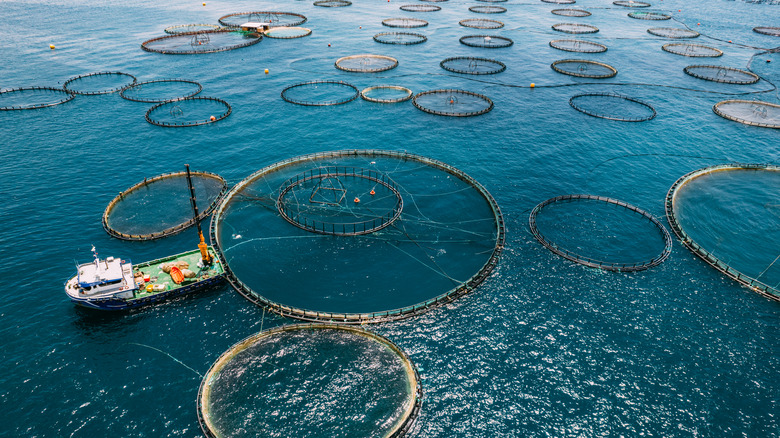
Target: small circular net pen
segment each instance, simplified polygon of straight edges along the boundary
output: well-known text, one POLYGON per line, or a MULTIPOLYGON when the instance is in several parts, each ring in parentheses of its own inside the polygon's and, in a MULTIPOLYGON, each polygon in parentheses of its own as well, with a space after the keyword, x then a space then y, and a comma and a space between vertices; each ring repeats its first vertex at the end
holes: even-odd
POLYGON ((320 0, 313 3, 314 6, 325 7, 344 7, 352 5, 352 1, 342 0, 320 0))
POLYGON ((632 12, 628 14, 628 17, 635 19, 648 20, 668 20, 672 18, 671 15, 655 12, 646 12, 642 11, 640 12, 632 12))
POLYGON ((557 72, 571 76, 589 78, 600 79, 611 78, 617 74, 617 70, 608 64, 587 60, 565 59, 556 61, 551 64, 551 68, 557 72))
POLYGON ((401 18, 392 18, 386 19, 382 21, 382 25, 387 27, 400 28, 416 28, 428 26, 429 23, 425 20, 414 18, 407 18, 403 17, 401 18))
POLYGON ((405 436, 413 427, 422 405, 423 389, 417 368, 399 347, 386 338, 361 328, 341 325, 315 323, 282 326, 257 333, 235 344, 217 359, 201 381, 197 398, 198 421, 206 437, 247 436, 279 436, 312 437, 330 436, 383 437, 395 438, 405 436))
POLYGON ((270 11, 255 11, 253 12, 242 12, 229 14, 219 18, 219 23, 227 27, 236 28, 247 22, 253 22, 266 23, 273 27, 282 27, 289 26, 293 27, 302 25, 307 21, 307 17, 298 13, 270 11))
POLYGON ((600 53, 608 50, 607 46, 597 43, 588 41, 572 39, 562 39, 550 41, 549 45, 556 49, 570 52, 589 53, 600 53))
POLYGON ((264 32, 264 35, 269 38, 280 39, 292 39, 305 37, 311 35, 312 30, 307 28, 301 27, 276 27, 264 32))
POLYGON ((418 93, 413 99, 413 104, 419 109, 425 112, 441 116, 467 117, 481 115, 491 111, 494 105, 491 99, 483 95, 469 91, 452 89, 439 89, 418 93))
POLYGON ((478 18, 472 19, 466 19, 459 21, 459 24, 464 27, 474 28, 481 29, 498 29, 504 27, 504 23, 500 21, 496 20, 478 18))
POLYGON ((366 87, 361 92, 361 96, 364 100, 377 103, 399 103, 411 99, 412 95, 412 90, 401 86, 385 85, 366 87))
POLYGON ((120 91, 136 83, 137 81, 135 76, 121 72, 97 72, 78 76, 69 79, 64 83, 63 88, 69 93, 84 95, 93 95, 108 94, 120 91))
POLYGON ((501 3, 509 1, 507 0, 475 0, 478 1, 488 3, 501 3))
POLYGON ((550 12, 555 15, 573 17, 583 17, 592 16, 591 12, 585 10, 577 9, 555 9, 550 12))
POLYGON ((589 25, 584 24, 570 23, 560 23, 552 25, 552 29, 556 31, 561 32, 573 34, 582 34, 595 33, 599 31, 597 27, 589 25))
POLYGON ((498 6, 479 5, 475 6, 469 7, 469 11, 477 13, 490 14, 504 13, 508 10, 506 8, 498 6))
POLYGON ((667 52, 678 55, 690 57, 719 57, 723 55, 723 52, 719 49, 703 45, 690 43, 669 43, 662 46, 662 49, 667 52))
POLYGON ((545 3, 558 4, 573 4, 577 2, 574 0, 540 0, 545 3))
POLYGON ((217 122, 226 118, 231 114, 232 108, 230 104, 223 100, 211 97, 189 97, 191 98, 178 99, 157 104, 148 110, 145 115, 146 121, 151 124, 163 127, 190 127, 204 125, 217 122))
POLYGON ((202 91, 202 85, 194 81, 183 79, 161 79, 137 83, 124 89, 120 92, 120 96, 125 99, 136 102, 153 103, 159 103, 179 99, 192 97, 198 94, 202 91))
POLYGON ((335 67, 340 70, 351 72, 366 73, 373 73, 386 71, 397 67, 398 61, 394 58, 388 56, 369 54, 360 54, 358 55, 352 55, 340 58, 335 63, 335 67))
POLYGON ((289 86, 282 90, 281 95, 282 99, 290 103, 305 106, 328 106, 344 104, 353 101, 359 96, 360 92, 356 87, 348 83, 341 81, 309 81, 289 86))
POLYGON ((259 43, 262 38, 262 34, 228 29, 221 30, 185 33, 154 38, 143 42, 141 46, 143 50, 156 53, 176 55, 205 54, 232 50, 250 46, 259 43))
POLYGON ((220 29, 220 25, 208 24, 185 24, 181 25, 177 25, 166 27, 164 30, 165 33, 170 34, 176 34, 198 32, 214 30, 220 29))
POLYGON ((586 266, 610 271, 627 272, 644 270, 659 265, 671 254, 672 241, 670 234, 657 219, 642 209, 618 200, 605 197, 581 194, 557 196, 538 204, 532 211, 529 218, 530 231, 542 245, 554 253, 566 259, 586 266), (593 256, 584 255, 586 251, 593 256))
POLYGON ((649 7, 652 5, 649 3, 639 1, 627 0, 629 1, 617 0, 619 1, 614 1, 613 4, 619 6, 633 8, 644 8, 649 7))
POLYGON ((664 27, 660 28, 653 28, 647 29, 647 32, 653 35, 666 38, 677 39, 682 39, 695 38, 701 35, 697 32, 692 30, 681 28, 675 28, 664 27))
POLYGON ((434 5, 416 4, 411 5, 404 5, 400 6, 401 10, 409 12, 431 12, 440 11, 441 7, 434 5))
POLYGON ((590 116, 617 121, 632 122, 641 122, 653 119, 656 115, 655 109, 650 105, 637 99, 615 94, 603 93, 585 93, 576 95, 570 98, 569 103, 574 109, 590 116))
MULTIPOLYGON (((136 241, 157 239, 175 234, 195 224, 186 172, 177 172, 164 174, 146 179, 122 192, 109 203, 102 216, 102 225, 108 234, 119 239, 136 241)), ((199 220, 203 220, 213 211, 221 197, 227 192, 227 184, 223 178, 216 174, 200 171, 190 171, 199 207, 199 220)))
POLYGON ((748 125, 760 127, 780 129, 780 105, 761 101, 735 100, 727 100, 716 103, 713 107, 713 112, 722 117, 734 121, 748 125))
POLYGON ((746 85, 758 82, 760 78, 754 73, 734 68, 721 66, 709 65, 692 65, 684 68, 684 72, 689 75, 699 79, 722 83, 746 85))
POLYGON ((492 35, 468 35, 460 38, 460 43, 470 47, 489 48, 504 48, 512 46, 514 42, 510 38, 492 35))
POLYGON ((485 75, 501 73, 506 70, 506 65, 499 61, 487 58, 471 57, 451 57, 440 62, 440 67, 446 70, 457 73, 476 75, 485 75))
POLYGON ((410 45, 420 44, 427 41, 427 37, 421 34, 408 32, 383 32, 373 36, 374 41, 385 44, 410 45))
POLYGON ((75 94, 68 91, 62 88, 42 87, 23 87, 21 88, 13 88, 0 91, 0 111, 6 111, 36 109, 54 106, 68 102, 74 98, 75 94))
POLYGON ((766 35, 780 37, 780 27, 778 27, 758 26, 760 27, 755 27, 754 26, 753 31, 757 33, 766 35))
POLYGON ((780 238, 780 205, 777 201, 780 182, 780 167, 775 165, 734 163, 711 166, 691 172, 679 178, 668 191, 665 202, 666 217, 674 233, 689 250, 708 264, 730 278, 769 299, 780 301, 780 257, 777 244, 780 238))
POLYGON ((346 150, 300 156, 276 163, 254 173, 232 188, 218 206, 211 224, 211 240, 233 286, 247 299, 276 313, 298 319, 353 324, 399 320, 416 315, 473 291, 495 268, 505 240, 504 219, 494 199, 480 184, 463 172, 442 162, 409 153, 375 150, 346 150), (333 169, 288 190, 282 199, 312 215, 377 219, 390 224, 369 233, 332 233, 336 226, 324 233, 292 223, 283 217, 276 203, 297 175, 319 174, 319 169, 333 169), (395 190, 363 177, 341 177, 344 168, 363 169, 364 175, 369 171, 395 190), (393 220, 386 215, 400 208, 400 215, 393 220), (398 204, 398 193, 404 204, 398 204))

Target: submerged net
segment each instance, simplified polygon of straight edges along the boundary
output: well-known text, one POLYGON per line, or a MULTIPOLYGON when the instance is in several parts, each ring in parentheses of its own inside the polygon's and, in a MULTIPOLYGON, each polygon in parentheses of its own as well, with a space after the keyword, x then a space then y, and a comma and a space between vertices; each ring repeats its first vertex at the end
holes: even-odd
POLYGON ((470 35, 468 36, 464 36, 459 39, 460 43, 471 47, 490 48, 504 48, 512 46, 514 42, 510 38, 492 35, 470 35))
POLYGON ((694 38, 698 37, 700 34, 697 32, 692 30, 681 28, 653 28, 647 29, 647 32, 653 35, 662 37, 675 39, 694 38))
POLYGON ((670 255, 672 242, 669 232, 657 219, 645 211, 624 202, 606 197, 587 195, 564 195, 549 199, 537 205, 530 214, 529 223, 532 234, 541 244, 554 253, 568 260, 591 267, 612 271, 628 272, 644 270, 656 266, 664 261, 670 255))
POLYGON ((608 50, 607 46, 597 43, 588 41, 571 39, 562 39, 560 40, 556 40, 550 41, 549 45, 554 48, 561 50, 570 52, 591 53, 597 53, 604 52, 608 50))
POLYGON ((413 5, 404 5, 399 8, 404 11, 413 12, 432 12, 441 10, 441 7, 434 5, 415 4, 413 5))
POLYGON ((120 96, 124 99, 137 102, 152 103, 158 103, 195 96, 202 91, 202 85, 194 81, 182 79, 161 79, 137 83, 120 91, 120 96))
POLYGON ((627 1, 619 0, 617 1, 613 1, 613 4, 618 6, 634 8, 642 8, 649 7, 652 5, 649 3, 639 1, 629 0, 627 1))
POLYGON ((356 99, 360 92, 355 86, 341 81, 310 81, 289 86, 282 90, 281 95, 282 99, 290 103, 306 106, 327 106, 343 104, 350 102, 356 99))
POLYGON ((690 57, 719 57, 723 55, 723 52, 719 49, 703 45, 690 43, 669 43, 662 46, 664 51, 678 55, 690 57))
POLYGON ((641 11, 643 12, 632 12, 627 15, 631 18, 646 20, 667 20, 671 19, 671 15, 655 12, 647 12, 641 11))
POLYGON ((145 115, 146 121, 151 124, 163 127, 189 127, 209 124, 217 122, 224 119, 230 115, 232 111, 232 107, 226 101, 211 97, 188 97, 190 98, 178 99, 157 104, 148 110, 145 115))
POLYGON ((748 125, 762 127, 780 129, 780 105, 761 101, 735 100, 727 100, 716 103, 713 107, 713 111, 718 115, 727 119, 748 125))
POLYGON ((225 15, 218 20, 223 26, 236 28, 248 22, 268 23, 271 27, 298 26, 303 24, 307 21, 307 17, 298 13, 270 11, 257 11, 253 12, 242 12, 225 15))
MULTIPOLYGON (((195 224, 194 214, 192 209, 186 171, 160 175, 143 181, 122 192, 108 204, 102 218, 103 227, 110 235, 125 240, 150 240, 175 234, 195 224)), ((203 220, 212 212, 221 196, 227 191, 227 185, 224 179, 218 175, 208 172, 190 171, 199 209, 199 220, 203 220)))
POLYGON ((394 58, 388 56, 369 54, 362 54, 358 55, 352 55, 340 58, 335 63, 336 68, 344 71, 355 72, 372 73, 386 71, 397 67, 398 61, 394 58))
POLYGON ((613 77, 617 74, 617 70, 613 67, 607 64, 594 61, 570 59, 554 61, 551 66, 554 70, 560 73, 576 77, 595 78, 600 79, 613 77))
POLYGON ((573 34, 580 34, 595 33, 599 31, 597 27, 589 25, 584 24, 570 23, 557 23, 559 24, 552 25, 552 29, 561 32, 573 34))
POLYGON ((496 74, 506 70, 506 65, 499 61, 487 58, 471 57, 451 57, 440 62, 440 66, 444 69, 451 72, 476 75, 481 75, 496 74))
POLYGON ((98 72, 77 76, 69 79, 65 82, 63 87, 67 92, 82 95, 93 95, 108 94, 120 91, 136 83, 136 78, 132 75, 121 72, 98 72))
POLYGON ((222 29, 224 30, 184 33, 160 37, 148 40, 142 43, 142 49, 149 52, 179 55, 212 53, 232 50, 250 46, 259 43, 262 38, 262 34, 256 33, 222 29))
POLYGON ((450 116, 463 117, 474 116, 484 114, 492 110, 494 105, 491 99, 486 96, 476 93, 464 90, 446 89, 440 89, 422 92, 416 95, 413 100, 413 104, 419 109, 425 112, 442 116, 450 116))
POLYGON ((651 120, 656 116, 656 110, 650 105, 637 99, 615 94, 603 93, 586 93, 576 95, 569 99, 569 104, 576 110, 594 117, 618 121, 633 122, 639 122, 651 120))
POLYGON ((270 29, 263 34, 269 38, 284 39, 291 39, 304 37, 309 35, 312 33, 311 29, 306 28, 302 27, 276 27, 270 29))
POLYGON ((423 43, 427 41, 427 37, 425 35, 408 32, 385 32, 374 35, 373 39, 377 42, 385 44, 407 45, 411 45, 423 43))
POLYGON ((164 32, 168 34, 177 34, 186 33, 207 31, 220 29, 220 25, 208 24, 185 24, 179 25, 170 26, 164 29, 164 32))
POLYGON ((496 29, 504 27, 504 23, 500 21, 487 19, 478 19, 464 19, 459 22, 460 25, 466 27, 482 29, 496 29))
POLYGON ((411 99, 412 95, 412 90, 404 87, 388 85, 381 85, 366 88, 361 91, 361 97, 365 100, 377 103, 399 103, 411 99))
POLYGON ((40 87, 25 87, 20 88, 8 89, 0 91, 0 111, 20 110, 44 108, 61 104, 72 100, 76 95, 62 88, 40 87))
POLYGON ((498 6, 491 6, 482 5, 476 6, 469 7, 469 11, 477 13, 489 14, 500 13, 504 13, 508 10, 506 8, 498 6))
POLYGON ((754 73, 734 68, 728 67, 709 65, 692 65, 684 68, 685 73, 696 78, 716 82, 734 84, 752 84, 758 82, 760 78, 754 73))
POLYGON ((403 28, 415 28, 428 26, 428 22, 424 20, 415 18, 404 18, 391 18, 383 20, 382 23, 383 25, 388 27, 403 28))
POLYGON ((775 36, 780 36, 780 27, 779 27, 758 26, 760 27, 755 27, 753 28, 754 32, 766 35, 775 36))
POLYGON ((555 9, 550 12, 556 15, 572 17, 586 17, 591 15, 591 12, 585 10, 577 9, 555 9))
POLYGON ((327 7, 343 7, 350 6, 352 3, 346 0, 320 0, 313 3, 314 6, 327 7))

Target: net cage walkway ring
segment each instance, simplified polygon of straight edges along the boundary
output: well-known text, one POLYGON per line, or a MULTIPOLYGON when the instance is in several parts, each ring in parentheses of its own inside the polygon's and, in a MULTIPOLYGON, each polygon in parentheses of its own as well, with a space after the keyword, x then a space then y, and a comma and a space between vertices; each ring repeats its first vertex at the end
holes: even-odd
POLYGON ((352 1, 342 0, 320 0, 313 3, 314 6, 325 7, 344 7, 352 5, 352 1))
POLYGON ((485 114, 491 111, 494 106, 493 101, 488 97, 481 94, 469 91, 456 89, 439 89, 421 92, 414 96, 413 103, 415 107, 424 112, 441 116, 462 117, 470 117, 485 114), (423 99, 436 96, 442 98, 442 109, 437 109, 420 102, 423 99), (467 100, 479 102, 480 106, 463 110, 459 109, 459 105, 465 105, 467 100))
POLYGON ((441 7, 436 5, 416 4, 411 5, 402 5, 399 9, 409 12, 431 12, 440 11, 441 7))
POLYGON ((169 55, 188 55, 214 53, 228 51, 251 46, 259 43, 262 39, 262 34, 256 33, 239 31, 232 28, 222 28, 218 30, 182 33, 154 38, 143 42, 141 46, 144 51, 169 55), (226 43, 220 40, 229 39, 226 43))
POLYGON ((662 46, 662 50, 672 54, 690 57, 719 57, 723 55, 722 51, 716 48, 699 44, 687 43, 667 43, 662 46))
POLYGON ((425 20, 415 18, 401 17, 398 18, 389 18, 382 21, 382 25, 387 27, 400 28, 415 28, 424 27, 430 24, 425 20))
POLYGON ((501 3, 509 1, 507 0, 476 0, 478 1, 488 3, 501 3))
POLYGON ((753 31, 760 34, 778 37, 780 37, 780 27, 759 26, 753 28, 753 31))
POLYGON ((506 37, 493 35, 468 35, 462 37, 459 39, 460 43, 470 47, 489 48, 493 49, 496 48, 504 48, 512 46, 514 43, 512 39, 506 37))
POLYGON ((506 8, 499 6, 477 5, 479 6, 474 6, 467 8, 472 12, 476 13, 489 14, 495 14, 508 12, 506 8))
POLYGON ((167 27, 163 30, 167 34, 171 34, 173 35, 183 33, 199 32, 211 30, 218 30, 221 28, 219 25, 209 24, 184 24, 180 25, 175 25, 167 27))
POLYGON ((585 24, 573 23, 559 23, 551 26, 553 30, 560 32, 572 34, 586 34, 599 32, 598 27, 590 25, 585 24))
POLYGON ((232 112, 232 106, 227 102, 221 99, 210 97, 187 97, 189 98, 176 99, 159 103, 150 108, 145 114, 145 118, 147 122, 153 125, 164 127, 189 127, 205 125, 223 120, 229 116, 232 112), (216 115, 212 112, 204 119, 176 121, 169 122, 154 117, 154 113, 169 107, 168 113, 172 120, 178 118, 187 116, 180 105, 197 104, 216 104, 221 107, 221 113, 217 113, 216 115))
POLYGON ((556 254, 570 261, 593 268, 619 272, 634 272, 648 269, 658 265, 665 261, 671 253, 672 241, 670 234, 659 220, 644 210, 622 201, 606 197, 583 194, 573 194, 558 196, 547 200, 534 207, 529 217, 529 226, 534 237, 546 248, 556 254), (636 263, 617 263, 598 260, 567 250, 548 240, 542 235, 537 226, 537 214, 545 207, 554 203, 575 201, 577 200, 591 200, 610 204, 624 208, 645 218, 655 226, 663 237, 664 243, 664 248, 660 254, 650 260, 636 263))
POLYGON ((61 104, 68 102, 75 98, 76 94, 68 91, 63 88, 43 87, 23 87, 19 88, 15 88, 0 90, 0 111, 7 111, 37 109, 55 106, 61 104), (28 103, 18 104, 17 102, 7 103, 4 101, 11 100, 20 100, 18 96, 28 95, 32 94, 37 95, 45 94, 46 98, 43 100, 36 99, 28 103), (49 95, 54 96, 50 100, 49 95))
POLYGON ((619 6, 631 8, 644 8, 649 7, 652 5, 649 3, 639 1, 627 0, 628 1, 620 0, 616 0, 618 1, 613 1, 613 4, 619 6))
POLYGON ((751 72, 730 67, 711 65, 691 65, 685 67, 683 71, 687 74, 691 76, 699 79, 722 83, 745 85, 754 84, 760 80, 759 76, 751 72))
POLYGON ((700 33, 689 29, 679 28, 662 27, 660 28, 650 28, 646 31, 652 35, 666 38, 677 39, 682 39, 695 38, 700 36, 700 33))
POLYGON ((367 54, 360 54, 347 56, 340 58, 335 61, 335 66, 337 69, 349 72, 366 73, 375 73, 390 70, 398 66, 398 62, 395 58, 383 55, 367 54))
POLYGON ((585 93, 572 96, 569 100, 570 106, 576 110, 588 115, 594 117, 617 121, 630 122, 642 122, 652 120, 657 114, 655 109, 649 104, 640 100, 622 95, 610 93, 585 93), (594 98, 602 100, 602 102, 609 100, 616 100, 623 103, 627 102, 633 105, 646 114, 635 117, 628 117, 601 112, 597 112, 589 109, 584 105, 578 104, 577 100, 594 98))
MULTIPOLYGON (((403 199, 394 182, 385 175, 370 169, 347 167, 316 167, 287 180, 283 184, 276 202, 277 210, 286 221, 297 227, 314 233, 341 236, 354 236, 373 233, 387 227, 397 220, 403 210, 403 199), (341 178, 359 178, 375 183, 371 190, 371 197, 395 197, 391 210, 376 217, 376 211, 369 209, 369 218, 361 221, 343 222, 327 221, 309 217, 303 209, 290 208, 288 204, 292 201, 300 202, 296 196, 287 197, 288 193, 311 181, 317 181, 307 202, 318 205, 318 209, 328 209, 351 212, 347 207, 352 201, 345 198, 347 191, 344 187, 341 178), (322 186, 327 180, 332 186, 322 186), (338 186, 333 186, 334 179, 338 182, 338 186)), ((355 206, 361 206, 359 198, 355 198, 355 206)))
POLYGON ((236 28, 247 22, 258 22, 267 23, 273 27, 282 27, 289 26, 293 27, 302 25, 307 21, 307 17, 298 13, 274 11, 255 11, 251 12, 242 12, 234 13, 223 16, 218 19, 219 23, 225 27, 236 28))
POLYGON ((481 29, 498 29, 504 27, 504 23, 500 21, 496 20, 477 18, 471 19, 466 19, 459 21, 459 24, 464 27, 474 28, 481 29))
POLYGON ((381 85, 377 86, 373 86, 363 89, 360 94, 363 99, 370 102, 379 103, 398 103, 406 101, 412 98, 413 93, 412 90, 404 87, 391 85, 381 85), (379 98, 370 96, 371 92, 376 91, 390 91, 401 92, 401 96, 394 98, 379 98))
POLYGON ((120 97, 130 101, 146 103, 159 103, 186 98, 193 97, 200 93, 203 88, 201 84, 195 81, 183 79, 159 79, 136 83, 120 91, 120 97), (132 96, 130 93, 137 91, 147 86, 152 86, 162 84, 187 84, 197 86, 196 90, 187 94, 169 98, 147 98, 132 96))
POLYGON ((412 45, 424 43, 428 40, 426 36, 421 34, 408 32, 383 32, 373 36, 374 41, 384 44, 407 45, 412 45))
POLYGON ((709 265, 740 284, 769 299, 780 301, 780 290, 751 277, 733 268, 697 243, 685 232, 677 219, 674 210, 674 203, 680 188, 697 177, 719 171, 740 170, 761 170, 780 171, 780 166, 768 164, 749 164, 736 163, 711 166, 696 170, 682 176, 672 185, 667 194, 665 201, 665 211, 667 220, 675 235, 679 238, 683 245, 709 265))
POLYGON ((340 324, 356 324, 385 322, 401 320, 421 314, 433 308, 453 301, 471 292, 485 280, 497 266, 499 258, 503 250, 506 238, 505 221, 498 205, 490 193, 478 182, 467 174, 454 167, 440 161, 414 154, 383 150, 342 150, 338 151, 309 154, 284 160, 261 169, 238 183, 223 196, 215 211, 210 224, 210 239, 217 255, 226 273, 226 278, 235 290, 251 302, 283 316, 311 322, 328 322, 340 324), (445 172, 457 178, 477 190, 489 206, 496 227, 494 247, 488 259, 477 272, 467 280, 461 282, 455 287, 433 298, 420 303, 391 310, 366 313, 341 313, 310 310, 286 305, 265 298, 236 277, 223 252, 219 234, 221 221, 226 209, 232 198, 253 182, 267 174, 292 165, 314 160, 348 158, 354 157, 375 158, 387 158, 417 162, 445 172))
POLYGON ((481 75, 485 75, 501 73, 506 70, 506 65, 502 62, 488 58, 474 57, 451 57, 445 59, 440 62, 440 67, 448 71, 462 74, 481 75))
POLYGON ((716 103, 712 108, 714 113, 721 117, 744 124, 758 127, 780 129, 780 105, 761 101, 737 100, 727 100, 716 103))
POLYGON ((197 412, 199 424, 205 436, 215 438, 220 435, 217 425, 213 422, 210 407, 211 387, 228 364, 244 351, 267 338, 271 338, 281 333, 304 330, 337 330, 366 338, 379 344, 386 348, 399 359, 408 380, 407 391, 412 401, 403 410, 399 421, 384 436, 388 438, 401 438, 410 432, 419 415, 423 399, 423 388, 418 368, 401 348, 389 339, 383 336, 360 327, 328 323, 315 323, 288 324, 263 331, 245 338, 232 346, 220 356, 211 366, 202 379, 197 393, 197 412))
POLYGON ((587 53, 601 53, 608 50, 607 46, 602 44, 589 41, 572 39, 560 39, 548 42, 550 46, 556 49, 570 52, 587 53))
POLYGON ((571 59, 557 60, 551 64, 551 68, 557 72, 571 76, 598 79, 602 79, 614 77, 617 73, 617 69, 607 64, 595 61, 571 59), (572 67, 567 70, 568 65, 572 67))
POLYGON ((281 91, 281 98, 289 103, 305 106, 328 106, 345 104, 358 98, 360 91, 354 85, 341 81, 309 81, 288 86, 281 91), (348 94, 342 98, 334 100, 330 100, 314 101, 298 99, 293 98, 288 95, 290 91, 300 88, 305 88, 318 87, 322 85, 329 86, 334 86, 337 88, 343 88, 348 94))
POLYGON ((573 17, 583 17, 592 16, 591 12, 585 10, 577 9, 554 9, 550 12, 555 15, 573 17))
MULTIPOLYGON (((146 234, 135 234, 125 233, 110 226, 110 216, 117 204, 124 200, 125 196, 134 192, 153 183, 174 178, 186 178, 188 172, 174 172, 172 173, 166 173, 150 178, 146 178, 142 181, 121 192, 113 199, 108 204, 102 216, 102 225, 104 229, 108 234, 121 240, 136 241, 144 241, 158 239, 176 234, 195 224, 195 218, 193 217, 186 221, 160 231, 146 234)), ((221 183, 221 190, 212 203, 206 208, 201 210, 198 216, 198 221, 203 221, 212 213, 228 190, 228 185, 224 178, 214 173, 202 171, 190 171, 190 175, 194 178, 204 178, 221 183)))
POLYGON ((300 38, 308 36, 312 34, 312 30, 308 28, 302 27, 295 27, 283 26, 269 29, 263 33, 265 37, 276 39, 293 39, 300 38))
POLYGON ((63 87, 67 92, 80 95, 94 95, 109 94, 120 91, 130 86, 134 85, 137 81, 136 77, 130 74, 117 71, 110 71, 108 72, 97 72, 76 76, 67 80, 63 85, 63 87), (130 78, 130 82, 122 85, 113 87, 96 90, 81 90, 73 87, 74 83, 80 81, 96 79, 98 80, 112 77, 115 80, 120 78, 124 81, 130 78))
POLYGON ((635 19, 648 20, 654 20, 658 21, 671 19, 672 17, 671 15, 657 12, 647 12, 641 11, 643 12, 632 12, 628 14, 628 17, 635 19))
POLYGON ((572 4, 576 3, 576 0, 540 0, 545 3, 558 4, 572 4))

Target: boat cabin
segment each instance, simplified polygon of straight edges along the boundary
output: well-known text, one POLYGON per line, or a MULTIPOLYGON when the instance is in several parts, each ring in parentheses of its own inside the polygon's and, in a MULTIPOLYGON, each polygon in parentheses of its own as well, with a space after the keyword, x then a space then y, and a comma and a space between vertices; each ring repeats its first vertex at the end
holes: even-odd
POLYGON ((120 260, 113 257, 108 257, 102 261, 96 258, 93 262, 84 264, 78 266, 77 282, 80 294, 85 295, 92 295, 108 293, 135 288, 131 263, 124 263, 120 260))
POLYGON ((241 30, 243 31, 261 33, 270 29, 270 23, 260 22, 248 22, 240 25, 241 30))

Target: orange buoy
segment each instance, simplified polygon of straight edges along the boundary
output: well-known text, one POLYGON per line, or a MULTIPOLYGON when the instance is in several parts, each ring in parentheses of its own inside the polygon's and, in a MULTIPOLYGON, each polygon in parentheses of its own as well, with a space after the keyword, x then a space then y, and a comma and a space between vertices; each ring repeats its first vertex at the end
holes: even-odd
POLYGON ((216 121, 216 117, 212 115, 210 118, 211 121, 216 121))
POLYGON ((355 202, 356 204, 360 202, 360 200, 357 196, 354 200, 354 204, 355 202))
POLYGON ((372 196, 376 194, 375 190, 372 189, 370 192, 370 196, 371 194, 372 196))

